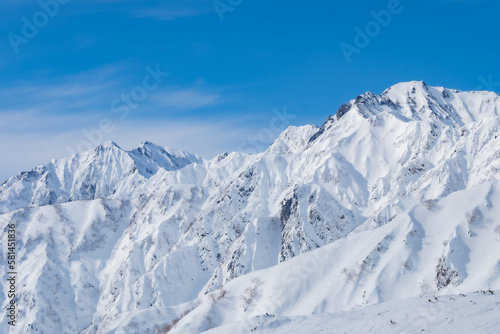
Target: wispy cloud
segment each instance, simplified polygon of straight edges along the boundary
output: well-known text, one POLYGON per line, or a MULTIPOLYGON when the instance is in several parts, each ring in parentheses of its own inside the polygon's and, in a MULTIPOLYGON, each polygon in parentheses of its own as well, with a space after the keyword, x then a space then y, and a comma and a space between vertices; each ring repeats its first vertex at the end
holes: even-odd
MULTIPOLYGON (((40 79, 27 82, 22 81, 5 84, 0 87, 0 98, 3 102, 0 106, 0 115, 6 115, 10 113, 22 114, 27 112, 46 116, 51 115, 71 114, 80 113, 105 115, 111 113, 112 102, 125 94, 130 94, 134 87, 142 85, 144 76, 148 74, 147 70, 135 67, 132 72, 130 64, 120 63, 105 66, 76 74, 58 77, 48 80, 40 79)), ((209 88, 196 82, 191 85, 180 86, 171 84, 166 79, 158 88, 149 93, 146 101, 141 104, 141 113, 146 113, 150 110, 158 110, 166 107, 172 112, 183 110, 193 110, 199 108, 221 104, 223 100, 220 94, 209 88)))
POLYGON ((75 5, 72 11, 73 14, 107 13, 112 12, 116 12, 134 19, 152 19, 160 21, 168 21, 181 18, 192 17, 213 13, 213 9, 212 0, 172 0, 168 1, 146 0, 72 0, 75 5), (85 5, 77 6, 79 3, 85 5), (89 2, 92 4, 90 7, 89 2))
POLYGON ((71 146, 76 152, 79 144, 87 139, 84 133, 96 130, 103 119, 111 119, 114 131, 107 133, 101 133, 97 139, 91 142, 92 146, 111 140, 129 148, 136 147, 143 140, 150 140, 162 145, 190 150, 203 156, 209 157, 226 150, 236 149, 237 145, 251 129, 241 120, 221 121, 217 119, 188 119, 189 114, 185 113, 180 121, 178 111, 191 111, 224 103, 223 90, 209 87, 201 80, 185 86, 169 84, 168 77, 156 90, 149 92, 148 98, 131 111, 127 117, 122 119, 111 108, 112 102, 124 94, 129 94, 143 83, 143 78, 148 72, 144 69, 130 71, 130 64, 120 63, 105 66, 76 74, 57 77, 50 80, 41 78, 26 82, 4 83, 0 88, 0 164, 0 179, 4 179, 56 157, 69 156, 71 146), (150 121, 149 113, 157 113, 160 110, 166 110, 159 119, 156 114, 154 121, 150 121), (177 120, 173 120, 169 115, 177 116, 177 120))
POLYGON ((34 78, 28 82, 22 81, 16 81, 8 83, 4 83, 0 89, 0 97, 3 103, 0 107, 0 114, 14 110, 19 112, 26 111, 35 110, 41 113, 54 114, 63 112, 65 113, 86 112, 93 110, 102 108, 104 104, 109 104, 109 93, 117 91, 122 80, 126 68, 125 64, 110 64, 99 68, 70 75, 64 75, 48 80, 42 77, 38 79, 34 78))
POLYGON ((181 18, 197 16, 209 13, 208 11, 202 8, 170 8, 160 7, 158 8, 147 8, 136 11, 131 12, 131 16, 135 18, 151 18, 160 21, 168 21, 181 18))
MULTIPOLYGON (((189 120, 175 121, 169 120, 149 122, 128 120, 117 124, 112 134, 104 135, 100 142, 111 141, 117 142, 122 148, 130 150, 138 146, 143 140, 149 140, 161 145, 190 151, 206 158, 210 158, 223 152, 237 150, 243 138, 254 135, 257 130, 242 125, 239 121, 233 120, 189 120)), ((0 154, 1 160, 0 167, 0 182, 25 170, 29 170, 39 164, 48 162, 51 158, 59 158, 69 155, 67 147, 76 147, 83 136, 81 130, 76 128, 57 131, 48 131, 52 121, 63 122, 69 119, 44 118, 36 117, 32 121, 41 123, 41 125, 28 131, 6 132, 0 131, 0 154)), ((92 119, 81 115, 71 119, 71 121, 92 127, 92 119)), ((28 115, 17 115, 21 118, 28 115)))
POLYGON ((221 97, 219 94, 203 91, 197 88, 177 89, 167 88, 154 95, 152 99, 158 106, 172 108, 182 110, 198 109, 199 108, 216 105, 221 103, 221 97))
POLYGON ((83 113, 77 116, 71 113, 61 114, 52 114, 43 112, 39 109, 34 107, 29 109, 25 109, 5 111, 5 110, 0 113, 0 132, 4 134, 14 135, 22 135, 31 132, 43 132, 47 133, 64 131, 68 129, 75 129, 85 124, 93 124, 101 118, 98 113, 83 113))

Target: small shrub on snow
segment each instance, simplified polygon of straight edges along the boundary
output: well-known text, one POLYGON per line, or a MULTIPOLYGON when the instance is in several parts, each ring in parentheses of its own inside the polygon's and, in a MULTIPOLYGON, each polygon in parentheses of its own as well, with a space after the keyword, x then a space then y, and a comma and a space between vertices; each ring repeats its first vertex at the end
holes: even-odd
POLYGON ((406 270, 410 270, 410 267, 408 262, 406 261, 403 262, 403 266, 406 270))
POLYGON ((252 279, 252 281, 253 285, 246 288, 244 292, 241 296, 241 297, 243 304, 243 308, 245 312, 258 294, 258 287, 263 284, 263 282, 260 278, 256 277, 252 279))
POLYGON ((216 303, 223 299, 226 295, 227 291, 223 288, 218 291, 215 292, 210 295, 211 298, 213 303, 216 303))
POLYGON ((181 315, 173 320, 172 321, 171 323, 163 327, 160 331, 160 333, 165 334, 171 331, 176 325, 180 320, 190 313, 193 309, 189 309, 189 310, 184 311, 181 315))
POLYGON ((458 277, 458 272, 451 265, 443 255, 439 260, 436 269, 436 283, 438 290, 440 290, 445 287, 451 284, 456 286, 458 277))
POLYGON ((466 213, 466 217, 469 224, 479 223, 482 221, 483 217, 482 212, 477 208, 470 212, 468 212, 466 213))
POLYGON ((499 238, 500 236, 500 225, 497 225, 494 230, 495 232, 498 236, 499 238))
POLYGON ((436 200, 430 199, 426 200, 423 203, 428 210, 431 210, 435 208, 436 206, 436 200))

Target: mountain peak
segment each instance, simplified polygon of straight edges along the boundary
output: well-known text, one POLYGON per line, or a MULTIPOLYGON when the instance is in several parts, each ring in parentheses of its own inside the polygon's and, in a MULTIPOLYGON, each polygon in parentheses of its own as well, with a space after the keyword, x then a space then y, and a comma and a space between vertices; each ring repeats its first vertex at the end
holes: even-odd
POLYGON ((5 181, 0 187, 0 214, 21 208, 36 205, 40 206, 70 202, 81 200, 89 200, 123 195, 140 184, 145 182, 160 169, 175 171, 193 163, 203 163, 202 158, 187 152, 180 152, 169 150, 148 141, 143 142, 140 147, 131 151, 126 151, 114 142, 108 141, 89 151, 66 158, 53 160, 47 163, 36 167, 28 172, 23 172, 5 181))
MULTIPOLYGON (((5 232, 13 223, 19 233, 17 271, 24 274, 18 279, 19 309, 16 328, 49 333, 126 333, 130 332, 211 333, 251 332, 254 328, 263 329, 257 322, 298 325, 304 317, 323 313, 324 319, 332 319, 332 314, 392 301, 397 307, 407 298, 420 298, 422 309, 451 303, 468 303, 476 297, 495 298, 486 308, 494 310, 500 283, 498 264, 500 260, 500 153, 500 99, 493 93, 463 92, 412 82, 395 85, 381 95, 365 93, 347 103, 319 129, 311 125, 286 128, 266 152, 255 154, 223 153, 209 162, 187 152, 178 153, 146 141, 132 151, 120 150, 114 142, 99 146, 105 151, 86 153, 54 161, 13 178, 0 187, 0 223, 5 232), (485 291, 469 298, 457 294, 485 291)), ((390 330, 401 332, 413 321, 420 331, 422 325, 401 313, 388 312, 384 322, 390 330)), ((380 320, 380 309, 390 309, 381 304, 372 315, 380 320)), ((319 332, 320 327, 303 329, 294 332, 319 332)), ((0 319, 0 328, 9 328, 5 317, 0 319)), ((0 261, 7 262, 7 252, 0 252, 0 261)), ((9 233, 4 233, 0 243, 8 243, 9 233)), ((0 304, 10 303, 0 293, 0 304)), ((344 312, 334 319, 347 319, 344 312)), ((413 307, 415 299, 404 302, 413 307)))
POLYGON ((192 163, 203 163, 203 158, 188 152, 170 149, 160 146, 149 141, 143 141, 139 147, 129 152, 129 154, 139 168, 139 171, 143 176, 148 177, 155 174, 160 168, 170 171, 176 170, 184 167, 192 163))
POLYGON ((114 142, 112 141, 108 141, 100 145, 95 148, 95 151, 119 149, 120 150, 122 150, 122 148, 114 142))
POLYGON ((309 139, 309 143, 313 143, 326 132, 340 132, 345 131, 363 119, 372 119, 372 124, 379 124, 382 115, 391 115, 406 123, 412 121, 424 121, 435 126, 450 126, 454 128, 459 128, 480 120, 499 116, 500 106, 500 99, 498 94, 492 92, 460 91, 460 90, 429 86, 423 81, 400 82, 387 89, 380 95, 367 92, 358 96, 347 103, 341 105, 334 116, 330 116, 318 131, 309 139))
POLYGON ((169 154, 168 150, 167 150, 163 147, 156 144, 150 141, 143 141, 138 148, 132 151, 132 152, 137 151, 141 153, 142 155, 151 156, 152 153, 153 155, 153 152, 158 152, 162 154, 169 154))
POLYGON ((156 144, 150 141, 146 140, 141 143, 139 147, 153 147, 157 148, 160 147, 156 144))
POLYGON ((410 81, 408 82, 401 82, 394 85, 389 88, 382 93, 381 96, 383 96, 387 93, 393 91, 395 91, 401 93, 417 94, 418 92, 427 93, 429 92, 429 86, 423 81, 410 81))

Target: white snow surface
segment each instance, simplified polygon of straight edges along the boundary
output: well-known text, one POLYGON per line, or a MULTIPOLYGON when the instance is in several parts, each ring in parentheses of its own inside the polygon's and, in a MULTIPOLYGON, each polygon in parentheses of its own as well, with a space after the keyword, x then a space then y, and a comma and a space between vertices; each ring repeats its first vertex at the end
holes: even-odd
POLYGON ((40 206, 100 198, 120 198, 129 197, 141 183, 145 182, 161 168, 170 171, 179 169, 193 163, 203 163, 202 159, 194 154, 166 149, 145 140, 140 147, 129 152, 123 150, 115 143, 109 142, 81 155, 77 155, 40 165, 28 172, 23 172, 5 181, 0 187, 0 213, 10 212, 16 209, 31 206, 40 206))
MULTIPOLYGON (((263 153, 252 155, 234 152, 205 161, 193 154, 166 149, 147 142, 129 153, 110 142, 86 153, 51 162, 7 180, 0 188, 0 226, 6 231, 8 224, 16 223, 18 316, 16 328, 10 328, 7 317, 0 318, 0 332, 5 333, 270 333, 332 333, 499 332, 500 256, 500 96, 490 92, 467 92, 428 86, 421 81, 395 85, 379 96, 367 92, 344 105, 321 126, 290 127, 263 153)), ((0 260, 7 263, 7 233, 1 234, 0 260)), ((7 280, 1 280, 0 305, 7 308, 7 280)), ((0 275, 6 279, 8 269, 2 265, 0 275)))

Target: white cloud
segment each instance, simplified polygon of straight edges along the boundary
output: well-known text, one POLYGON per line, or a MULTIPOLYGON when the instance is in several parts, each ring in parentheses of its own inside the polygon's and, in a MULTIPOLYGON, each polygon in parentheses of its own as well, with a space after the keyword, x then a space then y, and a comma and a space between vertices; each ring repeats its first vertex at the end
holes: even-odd
MULTIPOLYGON (((122 63, 109 65, 73 75, 59 77, 48 81, 17 82, 8 86, 0 87, 0 130, 25 129, 45 126, 51 128, 63 122, 68 129, 81 126, 79 122, 83 114, 89 119, 108 117, 112 118, 119 116, 112 112, 112 103, 124 94, 131 94, 134 89, 142 85, 148 72, 145 68, 130 70, 130 66, 122 63), (78 123, 72 120, 78 118, 78 123)), ((130 118, 140 118, 149 113, 164 110, 171 112, 190 110, 222 104, 223 100, 220 94, 211 89, 196 82, 192 87, 182 87, 170 85, 164 80, 156 89, 149 91, 145 100, 137 103, 137 107, 131 109, 130 118)), ((122 100, 118 106, 123 106, 127 104, 122 100)), ((160 71, 164 69, 159 65, 160 71)))
POLYGON ((151 18, 160 21, 167 21, 174 20, 180 18, 190 17, 202 15, 207 13, 207 11, 199 8, 168 8, 160 7, 158 8, 147 8, 135 11, 131 14, 132 17, 139 18, 151 18))
POLYGON ((104 13, 115 12, 133 19, 151 19, 161 21, 168 21, 181 18, 192 17, 213 13, 213 9, 212 0, 175 0, 163 1, 141 0, 73 0, 72 2, 76 4, 83 4, 80 6, 72 6, 71 13, 75 15, 97 13, 104 13))
POLYGON ((7 134, 15 134, 13 133, 23 134, 26 132, 37 131, 44 132, 59 131, 59 129, 72 129, 80 127, 84 124, 90 124, 95 123, 103 117, 96 113, 83 113, 77 116, 69 113, 63 114, 52 114, 44 113, 44 111, 36 108, 29 109, 4 111, 0 113, 0 133, 7 134))
POLYGON ((256 135, 259 130, 256 125, 250 126, 247 118, 251 115, 256 119, 260 119, 253 113, 244 113, 241 119, 222 120, 208 116, 188 120, 186 112, 179 121, 180 113, 175 113, 177 120, 167 120, 168 114, 163 113, 160 120, 155 116, 159 110, 165 110, 170 112, 183 111, 222 104, 226 99, 218 92, 222 90, 208 87, 198 81, 190 87, 168 86, 166 80, 131 112, 129 116, 123 120, 111 110, 111 102, 143 82, 143 76, 147 73, 144 69, 133 77, 125 77, 125 73, 131 73, 124 64, 112 64, 101 68, 73 75, 56 78, 48 82, 18 82, 0 89, 0 179, 5 179, 53 158, 68 156, 71 152, 81 152, 86 149, 90 149, 106 141, 114 141, 123 147, 129 149, 136 148, 143 140, 149 140, 161 145, 191 151, 207 158, 226 151, 238 150, 238 146, 251 135, 256 135), (105 133, 99 129, 99 124, 104 118, 112 121, 113 131, 105 133))
POLYGON ((0 97, 3 103, 0 106, 0 118, 3 113, 14 110, 18 112, 25 111, 36 110, 41 113, 49 113, 49 114, 84 111, 87 112, 110 104, 110 93, 118 94, 120 82, 124 81, 123 75, 126 71, 125 64, 116 63, 91 70, 71 75, 62 76, 49 80, 38 80, 34 79, 29 82, 15 82, 0 88, 0 97))
POLYGON ((221 97, 217 94, 203 91, 195 88, 181 89, 177 89, 167 88, 155 94, 151 99, 160 106, 186 110, 187 109, 195 109, 203 107, 216 105, 221 103, 221 97))

